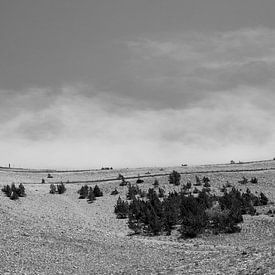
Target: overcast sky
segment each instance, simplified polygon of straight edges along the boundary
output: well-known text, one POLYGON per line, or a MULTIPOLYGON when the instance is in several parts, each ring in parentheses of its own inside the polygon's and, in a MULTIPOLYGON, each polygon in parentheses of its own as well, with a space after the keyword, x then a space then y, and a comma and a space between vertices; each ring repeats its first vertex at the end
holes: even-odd
POLYGON ((155 166, 228 162, 232 159, 241 160, 275 158, 275 125, 273 121, 275 114, 275 0, 269 0, 66 0, 0 0, 0 166, 9 164, 26 167, 79 168, 97 168, 102 166, 125 167, 155 166))

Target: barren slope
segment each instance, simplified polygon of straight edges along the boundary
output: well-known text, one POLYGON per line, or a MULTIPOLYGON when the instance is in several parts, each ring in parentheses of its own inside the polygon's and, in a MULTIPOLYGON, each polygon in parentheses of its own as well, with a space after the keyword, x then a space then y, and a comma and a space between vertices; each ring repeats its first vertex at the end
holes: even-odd
MULTIPOLYGON (((76 192, 80 186, 76 184, 67 184, 67 193, 60 195, 49 195, 49 184, 25 184, 27 196, 16 201, 10 201, 1 191, 0 198, 0 274, 7 274, 141 274, 274 274, 275 262, 274 242, 275 236, 275 219, 265 215, 253 216, 245 216, 245 221, 242 225, 242 232, 230 235, 204 236, 191 240, 177 240, 173 237, 167 237, 163 236, 151 238, 147 237, 127 236, 128 231, 126 220, 117 220, 112 210, 118 196, 110 196, 110 191, 117 187, 121 196, 125 196, 126 187, 119 187, 117 182, 108 182, 99 184, 105 195, 89 205, 85 200, 79 200, 76 192)), ((261 183, 248 188, 265 191, 274 201, 274 171, 225 174, 208 174, 213 185, 217 187, 230 178, 231 182, 236 182, 244 175, 250 177, 251 173, 261 179, 261 183)), ((147 179, 143 189, 151 187, 153 179, 147 179)), ((182 178, 183 183, 189 178, 194 181, 194 175, 187 175, 182 178)), ((161 177, 160 181, 163 186, 167 181, 166 177, 161 177)))

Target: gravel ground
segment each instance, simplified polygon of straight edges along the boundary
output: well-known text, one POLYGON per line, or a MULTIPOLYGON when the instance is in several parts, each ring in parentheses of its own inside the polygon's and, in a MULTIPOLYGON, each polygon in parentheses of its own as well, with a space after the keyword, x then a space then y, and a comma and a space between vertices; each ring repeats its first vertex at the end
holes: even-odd
MULTIPOLYGON (((127 187, 118 187, 118 183, 106 182, 99 185, 105 195, 89 205, 85 200, 79 200, 77 192, 81 185, 74 184, 67 185, 67 192, 61 195, 49 195, 49 184, 26 184, 26 190, 27 196, 16 201, 12 201, 1 192, 0 197, 0 274, 275 274, 275 218, 265 215, 253 216, 245 216, 241 233, 213 236, 203 236, 190 240, 178 240, 177 235, 152 237, 128 236, 129 231, 125 220, 117 220, 113 212, 113 208, 118 196, 111 196, 110 193, 116 186, 124 199, 127 187)), ((270 181, 256 187, 262 188, 274 198, 274 185, 270 181)), ((228 175, 213 175, 214 185, 218 186, 221 180, 227 181, 228 175)), ((273 178, 274 172, 267 171, 255 174, 262 178, 273 178)), ((146 189, 151 186, 153 179, 148 179, 143 186, 146 189)), ((233 177, 238 180, 243 176, 238 174, 233 177)), ((165 183, 167 179, 163 179, 161 185, 165 183)))

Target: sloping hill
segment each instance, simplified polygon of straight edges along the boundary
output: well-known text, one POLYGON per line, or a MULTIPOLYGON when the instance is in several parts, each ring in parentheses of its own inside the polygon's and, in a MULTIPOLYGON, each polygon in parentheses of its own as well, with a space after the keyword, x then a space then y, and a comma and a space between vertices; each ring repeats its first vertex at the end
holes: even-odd
MULTIPOLYGON (((275 265, 274 258, 275 219, 264 215, 256 216, 246 216, 240 233, 230 235, 204 236, 190 240, 178 240, 173 236, 159 236, 154 238, 138 236, 128 236, 127 220, 117 220, 113 212, 117 196, 111 196, 110 192, 116 187, 124 199, 128 187, 120 187, 118 182, 104 182, 99 185, 105 196, 98 198, 94 203, 89 204, 84 200, 79 200, 77 190, 81 187, 76 184, 68 184, 66 193, 59 195, 49 194, 49 184, 26 184, 27 197, 12 201, 1 192, 0 197, 0 218, 1 222, 0 233, 0 274, 7 274, 172 274, 272 274, 275 265)), ((263 188, 274 197, 274 172, 256 172, 262 183, 253 188, 263 188)), ((231 180, 237 182, 242 175, 250 176, 250 174, 209 174, 212 185, 217 187, 231 176, 231 180)), ((152 186, 153 178, 147 178, 141 187, 147 189, 152 186)), ((160 184, 168 191, 170 187, 166 185, 167 177, 160 177, 160 184)), ((183 183, 188 179, 194 180, 194 175, 187 175, 182 178, 183 183)))

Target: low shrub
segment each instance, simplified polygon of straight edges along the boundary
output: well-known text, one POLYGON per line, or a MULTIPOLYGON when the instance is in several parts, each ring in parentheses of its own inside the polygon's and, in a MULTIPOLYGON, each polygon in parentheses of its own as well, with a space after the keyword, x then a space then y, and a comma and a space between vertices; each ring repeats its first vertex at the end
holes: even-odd
POLYGON ((242 180, 238 181, 240 184, 247 184, 248 183, 248 179, 245 177, 243 177, 242 180))
POLYGON ((115 191, 114 189, 111 193, 111 195, 116 195, 120 193, 118 191, 115 187, 115 191))
POLYGON ((145 181, 141 179, 139 175, 138 178, 136 182, 138 184, 140 184, 144 182, 145 181))

